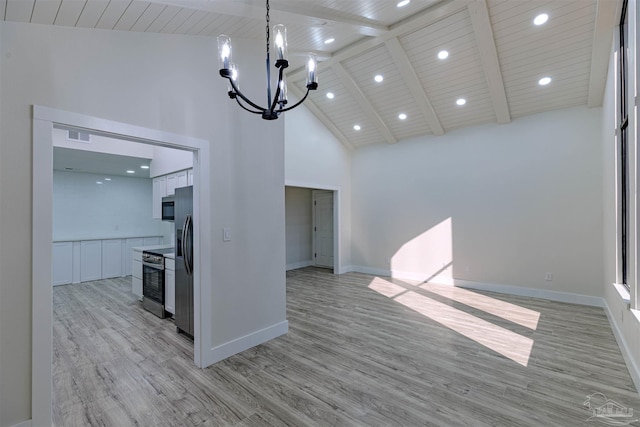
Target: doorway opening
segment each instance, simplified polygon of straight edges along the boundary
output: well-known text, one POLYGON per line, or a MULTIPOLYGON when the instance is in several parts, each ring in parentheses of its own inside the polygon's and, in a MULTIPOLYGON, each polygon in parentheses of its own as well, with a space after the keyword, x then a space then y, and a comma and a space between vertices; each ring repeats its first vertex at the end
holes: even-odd
POLYGON ((202 309, 211 298, 211 271, 200 266, 207 264, 201 261, 211 258, 211 249, 206 240, 199 237, 210 235, 210 224, 200 219, 210 217, 210 202, 201 183, 208 182, 210 175, 209 141, 185 136, 40 106, 33 106, 33 200, 32 249, 33 312, 32 331, 33 336, 32 359, 32 421, 34 425, 52 425, 52 287, 53 233, 52 227, 53 147, 53 129, 78 130, 97 135, 161 147, 191 151, 193 158, 193 169, 194 277, 193 282, 194 302, 194 364, 203 368, 203 349, 211 349, 211 312, 202 309))
POLYGON ((337 275, 340 271, 340 208, 339 204, 340 190, 333 188, 326 188, 296 183, 291 185, 287 184, 285 188, 286 238, 286 271, 312 266, 330 269, 337 275))
POLYGON ((334 235, 333 205, 333 191, 321 190, 312 190, 312 196, 313 204, 312 208, 313 218, 313 230, 312 237, 313 256, 314 266, 333 269, 334 265, 333 242, 334 235))

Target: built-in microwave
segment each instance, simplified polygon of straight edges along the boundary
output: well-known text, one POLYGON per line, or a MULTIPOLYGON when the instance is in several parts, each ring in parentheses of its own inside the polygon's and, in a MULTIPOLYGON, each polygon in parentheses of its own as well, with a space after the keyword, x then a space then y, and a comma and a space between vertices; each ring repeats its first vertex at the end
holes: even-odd
POLYGON ((175 213, 175 205, 174 196, 162 197, 162 221, 174 221, 175 213))

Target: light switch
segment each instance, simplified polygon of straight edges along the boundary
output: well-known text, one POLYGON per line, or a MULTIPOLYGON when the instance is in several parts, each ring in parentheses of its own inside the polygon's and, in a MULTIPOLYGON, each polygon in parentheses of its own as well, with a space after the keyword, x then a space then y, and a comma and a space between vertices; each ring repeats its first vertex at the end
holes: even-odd
POLYGON ((224 228, 223 229, 223 241, 231 241, 231 229, 226 227, 224 228))

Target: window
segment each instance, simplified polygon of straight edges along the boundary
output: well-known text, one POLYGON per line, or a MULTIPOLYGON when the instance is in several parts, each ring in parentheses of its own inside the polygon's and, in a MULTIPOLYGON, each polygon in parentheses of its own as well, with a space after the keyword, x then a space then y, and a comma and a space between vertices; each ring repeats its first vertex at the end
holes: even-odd
POLYGON ((629 268, 628 249, 629 242, 628 235, 629 209, 628 204, 629 196, 628 155, 629 151, 628 142, 628 116, 627 112, 628 66, 628 17, 627 0, 623 0, 622 10, 619 29, 618 80, 619 84, 618 111, 618 136, 617 140, 618 166, 618 175, 619 183, 618 187, 619 237, 619 275, 618 280, 629 290, 628 273, 629 268))

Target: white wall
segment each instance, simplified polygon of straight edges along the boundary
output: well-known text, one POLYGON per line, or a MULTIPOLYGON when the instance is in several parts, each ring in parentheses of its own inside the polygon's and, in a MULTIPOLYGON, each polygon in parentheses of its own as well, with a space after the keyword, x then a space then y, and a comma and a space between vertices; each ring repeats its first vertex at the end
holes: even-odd
POLYGON ((96 135, 91 135, 91 142, 89 143, 67 140, 67 131, 60 129, 53 129, 53 146, 86 151, 103 153, 141 158, 152 159, 154 154, 154 147, 150 145, 137 143, 96 135))
MULTIPOLYGON (((616 233, 617 213, 616 185, 617 177, 615 168, 617 159, 615 134, 617 105, 614 79, 615 71, 613 49, 612 50, 602 112, 602 119, 601 152, 603 167, 603 249, 604 270, 603 291, 611 322, 636 387, 640 387, 640 320, 635 317, 612 284, 617 282, 617 253, 618 242, 616 233)), ((633 287, 637 282, 637 276, 636 261, 631 257, 628 282, 633 287)), ((629 140, 632 145, 638 144, 632 114, 629 129, 629 140)), ((630 28, 634 28, 633 22, 637 21, 632 12, 635 8, 635 2, 630 2, 630 28)), ((630 111, 634 111, 634 85, 630 84, 630 111)), ((633 203, 630 203, 631 223, 637 216, 637 211, 633 203)), ((632 307, 638 308, 638 303, 633 301, 637 296, 632 291, 632 307)), ((631 182, 632 188, 629 194, 635 194, 633 188, 637 187, 637 182, 631 182)), ((637 245, 637 239, 632 239, 630 245, 637 245)), ((637 160, 631 159, 632 164, 637 164, 637 160)), ((633 76, 628 76, 631 84, 633 76)))
POLYGON ((151 178, 159 176, 173 173, 181 170, 193 168, 193 155, 190 151, 178 150, 165 147, 157 147, 153 147, 153 159, 150 165, 150 174, 151 178))
POLYGON ((487 125, 458 130, 439 137, 426 137, 403 141, 393 146, 379 145, 359 149, 353 156, 353 262, 356 268, 382 273, 393 269, 396 276, 427 278, 439 274, 459 279, 596 296, 602 296, 602 182, 600 109, 572 108, 520 118, 507 125, 487 125), (545 272, 553 273, 553 282, 545 281, 545 272), (450 270, 439 271, 451 262, 450 270))
POLYGON ((161 221, 152 219, 151 211, 152 199, 152 179, 115 176, 109 181, 104 181, 104 176, 95 174, 53 171, 53 241, 64 241, 132 237, 162 235, 164 231, 161 226, 161 221))
MULTIPOLYGON (((0 426, 13 425, 31 417, 31 221, 32 215, 31 188, 32 176, 31 105, 37 104, 211 141, 210 151, 211 181, 202 183, 205 197, 211 198, 212 214, 208 220, 214 233, 203 238, 214 254, 212 262, 202 267, 210 269, 212 293, 208 304, 211 310, 212 345, 218 348, 272 326, 286 324, 285 290, 284 163, 284 125, 282 121, 268 122, 243 112, 226 96, 226 84, 217 74, 215 38, 196 37, 81 29, 2 22, 0 28, 2 43, 0 70, 0 141, 0 236, 0 296, 0 426), (222 227, 232 227, 232 242, 222 242, 222 227), (78 67, 78 58, 82 58, 83 68, 78 67)), ((263 45, 236 41, 234 56, 247 79, 241 85, 253 96, 257 86, 263 87, 263 45)))
POLYGON ((338 191, 339 227, 339 268, 337 273, 348 271, 351 261, 351 152, 311 113, 303 105, 285 114, 285 180, 287 185, 308 188, 334 190, 338 191))
POLYGON ((285 189, 286 237, 286 269, 288 270, 313 265, 312 232, 312 190, 307 188, 291 187, 287 186, 285 189))

